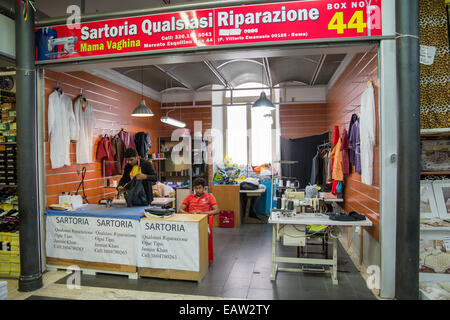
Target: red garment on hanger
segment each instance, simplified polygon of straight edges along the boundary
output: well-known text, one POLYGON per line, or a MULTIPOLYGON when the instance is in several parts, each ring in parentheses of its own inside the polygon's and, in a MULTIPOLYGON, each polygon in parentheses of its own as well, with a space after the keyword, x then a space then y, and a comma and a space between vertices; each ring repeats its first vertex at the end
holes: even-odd
MULTIPOLYGON (((334 126, 334 132, 333 145, 333 149, 339 140, 339 126, 334 126)), ((333 171, 334 159, 332 159, 331 171, 329 172, 332 172, 333 171)))
POLYGON ((116 175, 115 174, 114 160, 112 146, 109 137, 103 137, 98 144, 97 148, 96 159, 101 161, 102 167, 102 175, 107 177, 116 175), (103 163, 104 161, 108 161, 108 163, 103 163))

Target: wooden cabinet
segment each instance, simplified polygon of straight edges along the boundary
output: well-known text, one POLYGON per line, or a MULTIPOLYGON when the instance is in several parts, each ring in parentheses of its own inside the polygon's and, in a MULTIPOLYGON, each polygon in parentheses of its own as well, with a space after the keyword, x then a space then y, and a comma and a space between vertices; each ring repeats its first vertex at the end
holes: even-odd
MULTIPOLYGON (((214 185, 212 188, 212 193, 216 199, 218 205, 219 211, 234 211, 234 226, 239 227, 241 223, 241 217, 240 190, 240 185, 214 185)), ((219 215, 215 215, 213 226, 219 226, 219 215)))

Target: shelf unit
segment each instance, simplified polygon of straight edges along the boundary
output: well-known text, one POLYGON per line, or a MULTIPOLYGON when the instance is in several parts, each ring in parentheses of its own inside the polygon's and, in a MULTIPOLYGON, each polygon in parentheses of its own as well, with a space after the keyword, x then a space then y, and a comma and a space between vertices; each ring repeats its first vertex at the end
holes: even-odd
MULTIPOLYGON (((420 238, 424 240, 441 240, 446 237, 450 236, 450 227, 435 227, 431 226, 427 227, 421 226, 420 229, 420 238)), ((450 138, 450 128, 439 128, 435 129, 422 129, 420 133, 421 133, 421 141, 426 140, 440 140, 444 138, 450 138)), ((419 282, 434 282, 449 281, 449 274, 437 273, 419 272, 419 282)), ((450 171, 435 170, 437 171, 422 171, 420 174, 421 176, 450 176, 450 171)), ((431 299, 422 289, 421 291, 422 295, 422 299, 431 299)), ((450 180, 450 177, 446 178, 450 180)))
MULTIPOLYGON (((185 149, 190 153, 187 158, 188 162, 187 164, 181 164, 177 165, 173 163, 172 159, 168 153, 173 151, 174 147, 181 142, 177 141, 171 141, 171 137, 159 137, 159 153, 165 153, 165 158, 151 159, 152 161, 156 160, 158 164, 158 179, 161 181, 177 181, 181 179, 185 181, 189 179, 189 186, 186 188, 192 189, 193 178, 204 177, 208 186, 209 182, 209 172, 207 163, 207 159, 203 158, 204 151, 207 150, 207 142, 202 141, 202 148, 196 148, 195 141, 191 135, 189 138, 189 147, 185 149), (180 175, 163 175, 162 172, 181 172, 185 170, 189 173, 187 174, 180 175), (201 156, 202 163, 197 164, 193 163, 197 156, 201 156)), ((183 157, 183 150, 178 150, 183 157)))

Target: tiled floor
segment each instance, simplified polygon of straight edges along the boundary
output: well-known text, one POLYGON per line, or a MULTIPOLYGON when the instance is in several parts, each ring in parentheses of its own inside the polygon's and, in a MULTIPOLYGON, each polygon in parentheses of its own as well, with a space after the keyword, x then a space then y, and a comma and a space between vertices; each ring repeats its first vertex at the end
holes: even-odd
MULTIPOLYGON (((102 274, 81 276, 81 287, 95 288, 101 296, 101 289, 123 290, 124 295, 134 291, 138 294, 152 293, 159 293, 169 299, 183 295, 199 297, 213 297, 243 299, 268 300, 283 299, 281 300, 318 299, 323 300, 376 299, 348 255, 339 243, 338 250, 338 275, 339 285, 333 285, 329 274, 319 273, 306 273, 278 272, 276 281, 270 281, 271 265, 271 256, 272 226, 268 224, 263 225, 253 224, 245 224, 238 228, 228 229, 214 228, 214 261, 210 266, 209 272, 200 283, 185 281, 145 278, 131 280, 123 276, 102 274)), ((285 247, 278 243, 278 249, 283 255, 296 257, 296 247, 285 247)), ((54 285, 64 292, 68 275, 56 280, 54 285)), ((50 295, 39 293, 28 297, 28 299, 48 299, 50 295)), ((333 252, 330 245, 329 256, 333 252)), ((70 296, 62 294, 63 299, 70 296)), ((296 265, 290 264, 285 267, 292 267, 296 265)))

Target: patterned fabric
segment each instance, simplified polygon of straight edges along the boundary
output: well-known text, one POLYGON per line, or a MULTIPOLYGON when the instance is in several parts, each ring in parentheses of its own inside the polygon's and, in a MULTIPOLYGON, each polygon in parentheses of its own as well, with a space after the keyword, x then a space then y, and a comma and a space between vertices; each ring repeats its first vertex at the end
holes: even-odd
POLYGON ((419 17, 420 21, 419 26, 420 45, 433 46, 437 49, 433 65, 428 66, 420 63, 420 95, 421 117, 421 129, 440 128, 446 128, 450 127, 450 105, 449 92, 450 82, 449 63, 450 59, 449 46, 448 23, 445 2, 445 0, 419 0, 419 17))

